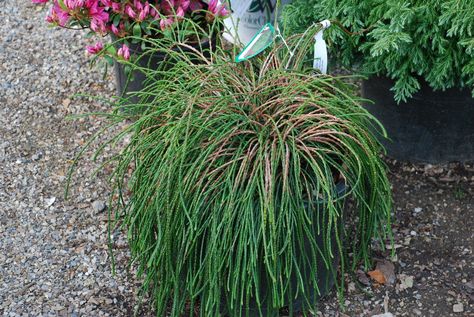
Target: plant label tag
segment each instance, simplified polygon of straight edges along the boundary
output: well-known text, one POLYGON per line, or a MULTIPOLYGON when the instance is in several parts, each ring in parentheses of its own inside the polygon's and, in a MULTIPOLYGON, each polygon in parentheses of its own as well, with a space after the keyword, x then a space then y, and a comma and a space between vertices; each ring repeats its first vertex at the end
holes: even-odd
POLYGON ((243 0, 239 1, 232 1, 231 6, 232 11, 235 16, 240 17, 248 10, 253 0, 243 0))
POLYGON ((324 30, 328 28, 331 24, 329 20, 325 20, 321 22, 322 28, 315 36, 314 57, 313 68, 320 70, 322 74, 327 74, 328 58, 327 45, 323 37, 324 33, 324 30))

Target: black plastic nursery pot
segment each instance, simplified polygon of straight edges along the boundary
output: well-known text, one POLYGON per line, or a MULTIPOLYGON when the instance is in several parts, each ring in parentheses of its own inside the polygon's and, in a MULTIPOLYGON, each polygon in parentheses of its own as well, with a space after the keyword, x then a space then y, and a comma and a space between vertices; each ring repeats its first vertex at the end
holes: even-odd
MULTIPOLYGON (((319 293, 312 290, 306 297, 311 304, 316 304, 323 297, 329 294, 336 282, 338 268, 340 262, 339 251, 336 236, 337 233, 342 241, 342 237, 344 222, 343 220, 346 213, 346 205, 344 196, 347 192, 348 188, 344 182, 338 182, 335 189, 337 194, 336 204, 343 214, 340 220, 331 231, 330 235, 331 245, 331 252, 334 256, 332 263, 328 266, 321 260, 311 264, 317 267, 317 280, 319 293)), ((267 308, 269 292, 265 292, 260 295, 261 301, 260 310, 255 300, 247 307, 243 311, 243 316, 255 317, 260 316, 268 317, 279 316, 271 313, 267 308)), ((303 294, 299 294, 291 303, 289 301, 284 308, 279 309, 284 312, 288 312, 291 305, 293 313, 302 312, 306 309, 313 308, 306 305, 307 302, 303 294)), ((324 201, 320 201, 315 204, 317 207, 310 212, 317 212, 319 221, 328 221, 325 217, 326 211, 324 208, 324 201)), ((322 232, 316 238, 316 244, 319 249, 328 251, 323 238, 322 232)), ((309 240, 305 238, 301 241, 295 242, 303 244, 302 250, 309 253, 311 246, 309 240)), ((292 288, 296 289, 298 282, 298 277, 293 273, 289 282, 292 288)), ((261 281, 262 289, 269 289, 271 286, 271 281, 264 279, 261 281)), ((302 272, 302 281, 310 281, 310 277, 309 272, 302 272)), ((264 271, 264 264, 260 263, 261 267, 262 276, 265 276, 264 271)), ((223 314, 227 310, 223 308, 223 314)), ((318 224, 314 223, 315 229, 318 224)))
POLYGON ((384 77, 373 77, 363 82, 362 87, 363 97, 372 100, 375 104, 368 104, 367 108, 386 128, 390 141, 382 140, 389 157, 404 161, 434 163, 443 163, 453 161, 467 162, 474 161, 474 98, 469 90, 451 89, 443 91, 434 91, 425 81, 421 81, 421 90, 405 103, 397 104, 394 99, 394 95, 390 88, 394 86, 394 81, 384 77))
MULTIPOLYGON (((128 96, 128 93, 136 92, 140 91, 144 88, 146 80, 146 75, 142 72, 138 70, 134 70, 131 74, 126 72, 125 65, 115 61, 114 68, 116 77, 117 93, 119 97, 129 98, 129 103, 134 104, 139 101, 137 96, 128 96)), ((159 69, 163 63, 167 61, 169 57, 167 54, 161 52, 145 53, 144 54, 139 44, 129 44, 130 53, 137 58, 136 62, 138 66, 151 69, 159 69)), ((204 51, 209 50, 210 46, 210 41, 204 41, 200 44, 188 44, 192 47, 204 51)), ((175 48, 176 51, 180 49, 184 52, 189 51, 189 49, 185 48, 175 48)))

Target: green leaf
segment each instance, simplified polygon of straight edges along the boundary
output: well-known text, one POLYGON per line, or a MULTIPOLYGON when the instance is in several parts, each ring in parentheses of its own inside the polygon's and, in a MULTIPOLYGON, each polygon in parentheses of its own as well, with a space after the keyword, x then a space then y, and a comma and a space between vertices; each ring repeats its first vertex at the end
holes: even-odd
POLYGON ((138 38, 142 36, 142 29, 140 23, 135 23, 133 26, 133 36, 138 38))
POLYGON ((116 55, 117 51, 116 47, 114 46, 116 45, 107 45, 105 49, 108 54, 114 56, 116 55))
POLYGON ((90 31, 86 33, 85 37, 89 39, 94 37, 96 34, 95 32, 91 31, 90 31))
POLYGON ((114 60, 111 56, 107 55, 103 55, 104 58, 109 65, 112 66, 114 65, 114 60))
POLYGON ((122 16, 121 14, 115 14, 113 18, 112 22, 115 26, 119 26, 122 16))
POLYGON ((63 0, 58 0, 58 3, 61 9, 66 12, 69 12, 69 10, 67 6, 65 4, 63 0))
POLYGON ((473 74, 466 72, 465 66, 471 62, 474 50, 470 42, 474 35, 474 6, 472 0, 425 0, 364 0, 360 1, 346 0, 293 0, 291 4, 284 7, 283 20, 287 34, 306 30, 311 24, 328 18, 338 20, 346 27, 352 31, 368 29, 363 35, 350 36, 338 30, 338 26, 333 26, 326 32, 330 46, 330 55, 333 61, 356 72, 370 75, 374 73, 407 82, 396 87, 395 91, 403 91, 402 95, 408 97, 414 89, 413 83, 405 76, 418 76, 426 80, 431 86, 445 89, 451 87, 463 87, 467 81, 474 80, 473 74), (450 62, 445 64, 444 56, 449 56, 450 62), (448 63, 452 70, 445 72, 448 63))

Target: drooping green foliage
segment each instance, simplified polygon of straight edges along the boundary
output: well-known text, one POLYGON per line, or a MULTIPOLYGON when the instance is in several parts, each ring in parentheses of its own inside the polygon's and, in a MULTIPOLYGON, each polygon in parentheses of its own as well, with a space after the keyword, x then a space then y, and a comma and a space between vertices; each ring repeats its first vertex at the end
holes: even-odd
POLYGON ((171 64, 158 70, 141 68, 150 79, 146 88, 136 94, 141 100, 140 104, 118 103, 117 108, 140 108, 141 112, 118 110, 109 116, 112 125, 128 121, 128 127, 112 139, 110 144, 120 144, 119 140, 129 136, 130 142, 115 158, 116 168, 112 176, 115 192, 120 198, 115 206, 118 217, 127 230, 133 259, 144 279, 144 291, 151 292, 158 316, 179 316, 196 311, 202 316, 276 316, 279 308, 289 305, 290 315, 294 314, 293 299, 301 297, 305 308, 316 306, 310 293, 317 293, 321 287, 321 266, 333 279, 338 275, 332 263, 338 263, 342 272, 351 264, 369 263, 369 247, 374 237, 384 244, 390 232, 391 193, 384 164, 380 157, 381 147, 367 127, 379 125, 360 105, 353 88, 344 83, 344 79, 317 74, 305 65, 307 53, 318 27, 303 37, 294 37, 287 42, 296 52, 291 58, 285 45, 278 45, 272 51, 246 63, 234 64, 235 52, 213 44, 213 51, 203 53, 183 42, 178 45, 182 50, 170 49, 166 40, 151 41, 148 53, 167 52, 171 64), (342 220, 351 215, 356 221, 355 227, 346 233, 342 220), (346 198, 354 200, 354 213, 345 213, 343 207, 346 198), (346 246, 350 248, 351 257, 347 257, 346 246))
POLYGON ((445 89, 453 87, 467 87, 474 90, 474 4, 472 0, 449 0, 445 1, 435 0, 364 0, 360 1, 344 0, 294 0, 291 5, 286 6, 284 14, 285 21, 288 25, 287 32, 300 32, 313 23, 326 19, 338 19, 345 26, 355 31, 369 28, 368 32, 361 36, 349 37, 336 28, 327 32, 332 45, 331 54, 341 64, 348 67, 359 67, 359 70, 371 75, 375 74, 390 77, 396 81, 394 86, 395 98, 399 102, 411 97, 420 87, 420 80, 425 79, 433 89, 445 89))

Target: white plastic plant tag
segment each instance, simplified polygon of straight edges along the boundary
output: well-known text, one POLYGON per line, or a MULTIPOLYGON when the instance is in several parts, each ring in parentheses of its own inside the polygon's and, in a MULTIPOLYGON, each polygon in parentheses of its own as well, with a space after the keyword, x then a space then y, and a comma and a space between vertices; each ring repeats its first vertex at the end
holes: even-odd
POLYGON ((238 1, 232 1, 232 5, 231 9, 232 9, 234 15, 239 17, 243 15, 249 8, 253 0, 242 0, 238 1))
POLYGON ((331 24, 330 20, 325 20, 321 22, 322 28, 315 36, 314 57, 313 68, 320 70, 322 74, 327 74, 328 58, 327 45, 323 37, 324 33, 324 30, 328 28, 331 24))

